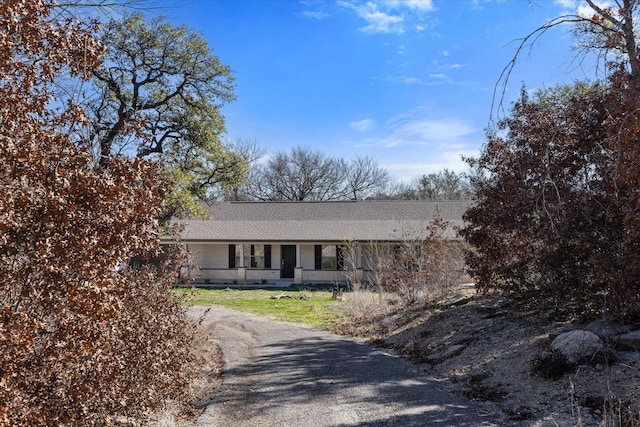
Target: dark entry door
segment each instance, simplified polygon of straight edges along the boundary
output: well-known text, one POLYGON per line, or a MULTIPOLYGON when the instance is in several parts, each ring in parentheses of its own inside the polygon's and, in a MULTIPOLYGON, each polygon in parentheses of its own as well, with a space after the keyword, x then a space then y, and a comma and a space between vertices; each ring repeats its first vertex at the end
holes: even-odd
POLYGON ((294 271, 296 264, 296 245, 281 245, 281 278, 294 278, 294 271))

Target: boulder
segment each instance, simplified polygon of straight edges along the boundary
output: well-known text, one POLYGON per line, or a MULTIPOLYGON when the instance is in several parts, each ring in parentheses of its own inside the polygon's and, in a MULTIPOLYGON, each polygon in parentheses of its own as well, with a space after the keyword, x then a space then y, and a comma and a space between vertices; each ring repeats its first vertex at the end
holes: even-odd
POLYGON ((629 332, 629 328, 628 328, 622 324, 614 322, 601 320, 597 320, 590 323, 584 327, 584 330, 590 331, 594 333, 600 337, 605 340, 611 338, 629 332))
POLYGON ((601 349, 603 345, 602 339, 592 332, 583 330, 573 330, 568 332, 561 334, 552 341, 551 346, 554 350, 561 352, 569 363, 574 364, 584 359, 589 358, 595 355, 597 351, 601 349))

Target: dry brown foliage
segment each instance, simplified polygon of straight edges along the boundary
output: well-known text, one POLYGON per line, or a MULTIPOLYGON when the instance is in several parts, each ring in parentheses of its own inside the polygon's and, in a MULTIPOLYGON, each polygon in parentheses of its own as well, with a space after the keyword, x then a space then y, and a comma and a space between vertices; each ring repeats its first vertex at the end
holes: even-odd
POLYGON ((149 256, 158 252, 158 231, 156 219, 162 212, 162 202, 166 189, 155 164, 116 158, 106 169, 92 169, 89 153, 74 144, 68 130, 84 122, 82 111, 74 105, 58 105, 49 90, 58 73, 81 75, 99 63, 101 48, 91 35, 96 26, 52 16, 52 2, 43 0, 0 1, 0 154, 0 285, 0 425, 12 426, 61 425, 101 425, 113 415, 140 415, 162 403, 164 399, 177 396, 187 380, 183 367, 191 361, 189 342, 193 329, 177 299, 169 291, 174 269, 169 257, 160 267, 118 270, 113 267, 132 258, 149 256))
POLYGON ((525 92, 513 108, 512 115, 499 123, 499 131, 491 134, 479 158, 471 163, 478 171, 476 183, 477 203, 464 214, 468 224, 461 232, 474 249, 467 256, 468 264, 482 291, 501 290, 516 304, 543 309, 553 308, 560 317, 590 317, 604 315, 636 316, 640 311, 640 301, 637 216, 639 177, 637 170, 638 151, 637 100, 628 72, 615 72, 606 84, 569 86, 542 91, 531 100, 525 92))

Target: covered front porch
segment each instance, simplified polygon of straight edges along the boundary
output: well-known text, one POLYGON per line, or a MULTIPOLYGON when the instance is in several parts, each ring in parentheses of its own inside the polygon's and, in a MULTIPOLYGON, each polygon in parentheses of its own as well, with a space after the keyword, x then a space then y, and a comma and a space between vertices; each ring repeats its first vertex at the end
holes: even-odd
POLYGON ((284 286, 308 284, 345 284, 349 282, 363 280, 366 273, 360 249, 352 256, 346 257, 341 246, 335 243, 313 244, 298 243, 294 244, 274 242, 266 243, 219 243, 200 242, 186 244, 192 259, 180 269, 177 282, 182 284, 223 285, 257 285, 284 286))

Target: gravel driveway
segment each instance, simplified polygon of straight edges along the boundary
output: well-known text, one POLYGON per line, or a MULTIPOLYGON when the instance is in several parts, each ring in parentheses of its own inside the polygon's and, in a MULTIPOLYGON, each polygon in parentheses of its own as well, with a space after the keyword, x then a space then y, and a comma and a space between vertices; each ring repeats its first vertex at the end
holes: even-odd
MULTIPOLYGON (((207 314, 203 325, 211 330, 224 352, 226 364, 222 384, 213 400, 194 425, 198 427, 275 426, 495 426, 510 425, 499 410, 491 404, 464 400, 447 392, 441 384, 432 379, 419 367, 380 349, 309 327, 274 321, 216 306, 207 314)), ((195 314, 204 310, 196 307, 191 309, 195 314)))

